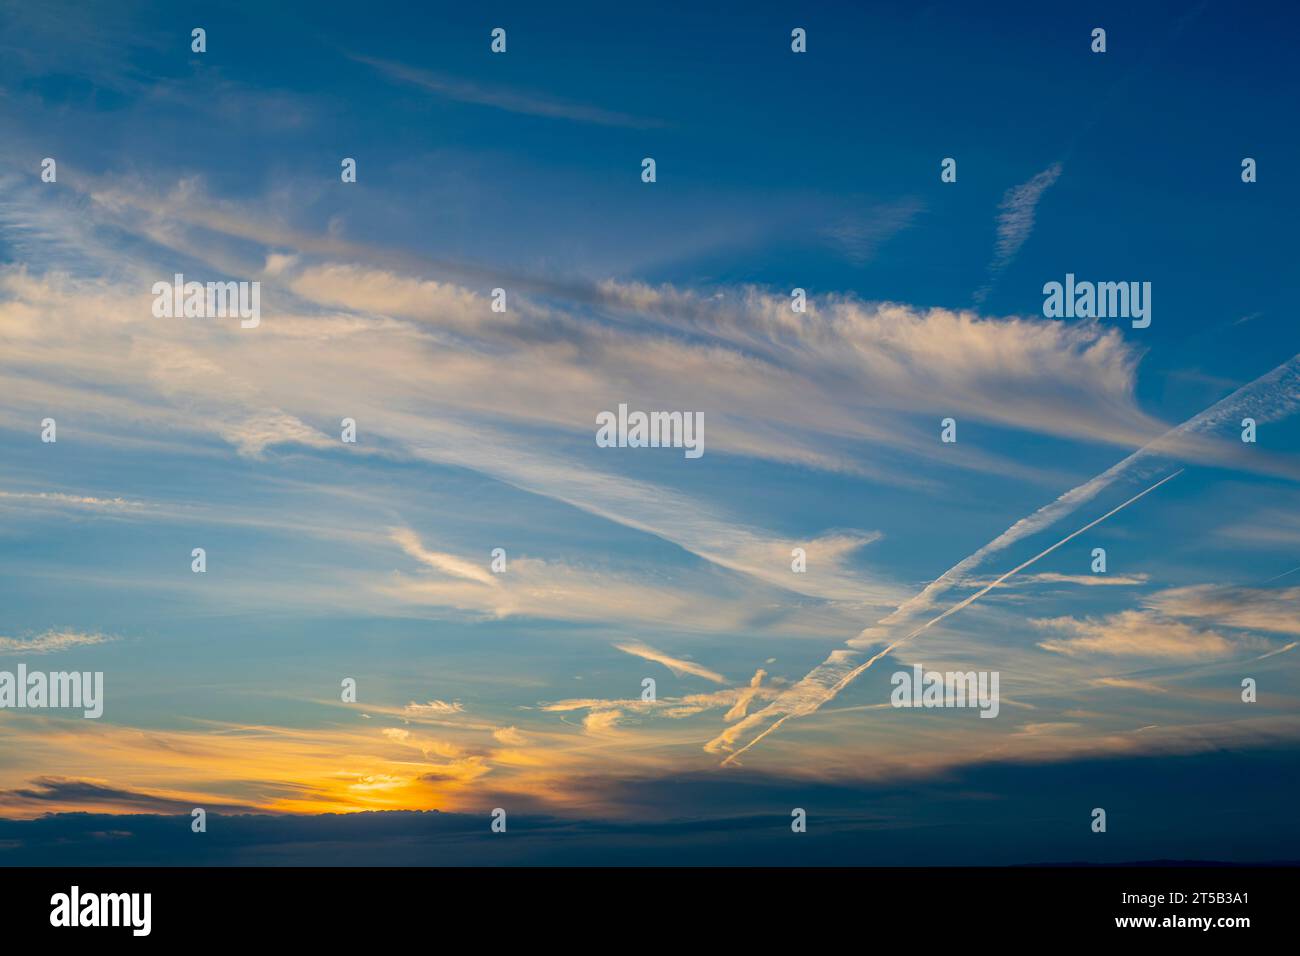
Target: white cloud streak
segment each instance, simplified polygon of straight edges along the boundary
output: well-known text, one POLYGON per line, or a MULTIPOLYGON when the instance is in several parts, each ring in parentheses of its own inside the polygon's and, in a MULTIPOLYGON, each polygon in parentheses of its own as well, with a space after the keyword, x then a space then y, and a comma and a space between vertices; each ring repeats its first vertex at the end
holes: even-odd
POLYGON ((33 655, 55 653, 78 647, 90 646, 108 642, 112 639, 101 634, 58 630, 49 630, 35 637, 25 639, 0 636, 0 654, 33 655))
POLYGON ((714 752, 727 748, 737 737, 746 724, 757 724, 777 713, 781 714, 772 723, 724 760, 723 764, 729 764, 778 728, 791 716, 807 716, 835 697, 842 689, 875 663, 901 645, 968 606, 1016 574, 1150 493, 1181 473, 1181 469, 1151 486, 1002 575, 988 585, 888 645, 866 661, 844 673, 826 687, 826 678, 843 671, 852 658, 847 652, 836 651, 823 663, 779 699, 745 721, 709 742, 704 749, 714 752), (783 710, 786 697, 795 702, 795 709, 783 710))
POLYGON ((643 659, 661 664, 677 676, 687 674, 705 679, 718 684, 726 684, 727 680, 724 676, 692 661, 676 658, 640 642, 630 642, 612 645, 617 649, 626 653, 643 659))
MULTIPOLYGON (((1055 523, 1122 477, 1157 457, 1176 455, 1187 442, 1229 423, 1233 428, 1247 409, 1257 418, 1271 421, 1292 414, 1300 405, 1300 355, 1296 356, 1158 438, 1091 480, 1079 485, 1015 524, 993 540, 959 562, 877 624, 862 631, 848 646, 863 648, 887 639, 892 629, 916 613, 933 605, 936 597, 957 585, 988 557, 1055 523)), ((811 714, 882 654, 874 655, 865 666, 853 666, 857 654, 848 649, 839 649, 773 703, 708 742, 704 748, 711 753, 731 749, 742 734, 766 720, 772 722, 731 757, 730 761, 780 727, 790 717, 811 714)), ((918 633, 969 603, 970 598, 912 632, 918 633)), ((985 587, 974 598, 991 589, 985 587)), ((883 653, 897 645, 894 641, 883 653)))
POLYGON ((1043 194, 1058 178, 1062 170, 1061 163, 1054 163, 1025 183, 1008 190, 999 206, 997 229, 997 244, 994 258, 989 268, 989 283, 975 294, 976 302, 982 302, 992 290, 992 285, 1013 260, 1033 230, 1038 204, 1043 194))

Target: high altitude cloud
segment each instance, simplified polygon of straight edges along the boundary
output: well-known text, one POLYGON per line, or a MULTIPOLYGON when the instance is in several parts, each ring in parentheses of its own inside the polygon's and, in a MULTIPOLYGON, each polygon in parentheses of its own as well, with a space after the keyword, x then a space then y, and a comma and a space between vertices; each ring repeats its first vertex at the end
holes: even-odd
POLYGON ((661 664, 678 676, 685 674, 702 678, 720 684, 727 684, 727 679, 718 673, 692 661, 676 658, 640 642, 630 642, 613 645, 618 649, 632 655, 661 664))
POLYGON ((649 128, 663 126, 660 121, 649 119, 529 92, 523 92, 471 82, 381 59, 358 55, 352 59, 373 67, 391 79, 406 83, 433 94, 463 103, 485 106, 510 112, 599 125, 636 128, 649 128))
POLYGON ((1144 610, 1129 610, 1099 618, 1061 617, 1031 621, 1038 628, 1061 635, 1038 643, 1045 650, 1069 656, 1098 655, 1198 660, 1220 658, 1244 652, 1258 652, 1268 646, 1256 632, 1300 636, 1300 624, 1295 613, 1300 588, 1278 589, 1197 585, 1163 590, 1146 598, 1144 610))
POLYGON ((55 653, 76 647, 89 646, 103 643, 112 639, 100 634, 61 630, 50 630, 33 637, 24 639, 0 636, 0 654, 26 655, 55 653))
POLYGON ((419 538, 412 530, 405 528, 395 528, 391 533, 393 540, 409 555, 439 572, 452 577, 476 582, 494 587, 498 586, 498 580, 488 568, 449 554, 427 550, 422 545, 419 538))
POLYGON ((1038 646, 1045 650, 1070 656, 1097 655, 1107 656, 1198 660, 1222 658, 1239 650, 1243 644, 1212 630, 1203 630, 1181 622, 1138 611, 1126 611, 1103 618, 1080 620, 1068 617, 1035 620, 1030 623, 1044 630, 1055 632, 1062 636, 1041 641, 1038 646))
POLYGON ((976 301, 983 301, 992 289, 992 285, 1013 260, 1033 230, 1038 203, 1047 189, 1056 182, 1062 170, 1061 163, 1054 163, 1026 182, 1008 190, 1000 203, 997 224, 997 241, 995 254, 989 269, 989 283, 976 293, 976 301))
POLYGON ((461 713, 464 709, 459 701, 449 702, 438 700, 433 700, 422 704, 412 702, 405 706, 404 712, 413 716, 443 716, 461 713))
MULTIPOLYGON (((398 605, 444 609, 499 618, 530 617, 553 620, 603 622, 625 626, 628 622, 687 632, 732 632, 750 629, 759 616, 796 632, 828 634, 852 621, 851 612, 828 600, 819 615, 809 613, 808 602, 792 594, 783 599, 768 586, 725 570, 705 568, 663 572, 650 579, 633 568, 626 569, 542 559, 520 554, 508 558, 508 573, 490 572, 486 553, 479 563, 465 556, 427 549, 413 530, 397 527, 390 536, 404 552, 435 573, 396 573, 365 581, 373 592, 398 605)), ((705 669, 665 656, 663 663, 703 677, 705 669)), ((832 540, 824 554, 814 546, 814 553, 834 568, 837 553, 832 540)), ((770 568, 782 567, 786 552, 776 546, 768 556, 770 568)), ((652 649, 635 643, 615 646, 631 654, 643 649, 648 660, 652 649)), ((842 547, 858 546, 856 539, 842 547)))
MULTIPOLYGON (((1144 471, 1164 457, 1203 447, 1199 439, 1225 427, 1235 427, 1245 410, 1271 420, 1287 417, 1300 409, 1300 355, 1297 355, 1147 444, 1101 474, 1073 488, 1021 520, 966 557, 848 643, 848 647, 833 650, 826 659, 772 703, 740 723, 721 732, 704 746, 707 753, 731 752, 728 763, 776 731, 791 718, 814 714, 889 650, 970 603, 993 585, 989 585, 914 630, 904 630, 917 615, 932 607, 937 597, 961 583, 976 566, 1021 540, 1046 529, 1118 481, 1144 471), (860 662, 858 649, 885 643, 885 649, 860 662)), ((1170 478, 1171 474, 1136 497, 1144 496, 1170 478)))
POLYGON ((1274 588, 1229 587, 1210 585, 1198 585, 1165 590, 1152 595, 1147 603, 1150 608, 1169 617, 1217 621, 1226 627, 1300 636, 1300 587, 1274 588))
MULTIPOLYGON (((1261 421, 1294 403, 1294 369, 1282 368, 1170 433, 1138 408, 1134 395, 1139 352, 1114 328, 823 296, 796 314, 784 294, 751 287, 699 290, 621 282, 561 284, 524 277, 507 313, 493 313, 481 289, 430 261, 292 227, 246 203, 213 200, 191 180, 162 195, 137 190, 128 182, 97 183, 50 217, 32 209, 29 238, 78 250, 102 275, 13 267, 0 271, 0 386, 15 397, 5 414, 26 423, 52 405, 74 409, 92 441, 160 440, 211 455, 214 436, 247 457, 302 447, 336 454, 339 408, 358 419, 365 441, 356 454, 464 468, 631 532, 652 536, 749 582, 856 610, 861 619, 902 627, 982 562, 1054 523, 1120 480, 1140 477, 1165 454, 1223 461, 1225 450, 1204 440, 1247 407, 1261 421), (768 528, 681 473, 654 477, 592 447, 594 414, 621 401, 650 406, 669 400, 710 416, 710 455, 903 484, 942 456, 946 466, 1045 480, 1043 472, 964 445, 944 451, 933 438, 937 413, 959 409, 965 420, 1054 437, 1110 443, 1144 449, 1010 527, 913 598, 867 550, 881 537, 877 530, 768 528), (213 272, 259 276, 265 284, 264 321, 253 335, 213 321, 158 322, 149 315, 149 281, 195 257, 213 272), (808 548, 810 574, 791 574, 788 557, 795 546, 808 548)), ((718 629, 746 623, 680 587, 669 601, 647 585, 558 561, 516 557, 507 580, 495 581, 472 556, 401 530, 386 545, 407 558, 384 592, 399 602, 587 620, 622 609, 641 621, 700 611, 718 629)), ((738 724, 719 747, 793 713, 812 713, 838 692, 840 678, 855 671, 857 650, 885 635, 870 630, 828 659, 793 710, 782 686, 754 684, 649 704, 593 697, 586 704, 548 705, 543 714, 586 709, 586 730, 598 736, 654 715, 680 723, 714 709, 738 724), (748 716, 751 700, 770 704, 748 716)), ((470 749, 415 773, 383 759, 363 760, 346 786, 309 798, 334 806, 399 806, 432 778, 476 782, 492 759, 470 749)), ((1248 467, 1285 473, 1289 463, 1253 454, 1248 467)), ((499 760, 554 759, 556 747, 545 758, 513 752, 499 760)))

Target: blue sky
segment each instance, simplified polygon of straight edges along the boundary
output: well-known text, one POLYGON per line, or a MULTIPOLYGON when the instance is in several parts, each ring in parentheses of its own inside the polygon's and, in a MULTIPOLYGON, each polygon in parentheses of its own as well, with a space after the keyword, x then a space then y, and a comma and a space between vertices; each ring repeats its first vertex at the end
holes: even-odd
MULTIPOLYGON (((1300 539, 1294 231, 1296 138, 1288 10, 1207 3, 1000 8, 902 4, 813 11, 777 4, 641 9, 311 5, 0 5, 0 598, 0 666, 104 671, 105 717, 0 710, 0 815, 195 807, 293 814, 374 810, 510 811, 636 827, 761 813, 744 788, 770 783, 778 829, 802 786, 852 822, 856 800, 889 786, 916 797, 906 825, 959 826, 979 805, 934 797, 936 781, 981 778, 995 803, 1036 772, 1056 788, 1076 765, 1081 826, 1137 759, 1149 773, 1230 752, 1276 767, 1294 759, 1300 539), (890 674, 914 666, 1000 672, 1000 716, 890 708, 890 674), (596 446, 596 414, 619 406, 703 413, 706 454, 596 446), (151 285, 186 278, 261 282, 261 323, 153 316, 151 285), (1065 278, 1151 283, 1152 322, 1044 318, 1043 285, 1065 278), (991 581, 1177 472, 1176 476, 988 592, 991 581), (808 53, 791 53, 791 28, 807 29, 808 53), (357 420, 357 444, 339 441, 341 418, 357 420), (358 681, 357 703, 339 700, 343 677, 358 681), (488 49, 495 26, 507 29, 507 53, 488 49), (207 52, 190 51, 191 28, 207 30, 207 52), (939 441, 943 418, 957 420, 957 443, 939 441), (192 548, 207 550, 208 571, 191 573, 192 548), (357 182, 340 181, 342 158, 356 158, 357 182), (1257 160, 1258 182, 1242 183, 1242 158, 1257 160), (1104 55, 1088 49, 1096 26, 1108 31, 1104 55), (790 310, 793 288, 807 289, 808 312, 790 310), (506 573, 489 570, 492 548, 506 549, 506 573), (940 181, 943 158, 957 159, 957 182, 940 181), (41 182, 42 158, 57 160, 57 182, 41 182), (57 420, 58 442, 39 440, 44 418, 57 420), (1258 701, 1240 700, 1244 677, 1258 681, 1258 701)), ((1243 819, 1264 814, 1295 848, 1295 825, 1248 789, 1204 797, 1229 809, 1186 839, 1188 856, 1227 855, 1243 819)), ((1152 851, 1116 834, 1099 858, 1152 851)))

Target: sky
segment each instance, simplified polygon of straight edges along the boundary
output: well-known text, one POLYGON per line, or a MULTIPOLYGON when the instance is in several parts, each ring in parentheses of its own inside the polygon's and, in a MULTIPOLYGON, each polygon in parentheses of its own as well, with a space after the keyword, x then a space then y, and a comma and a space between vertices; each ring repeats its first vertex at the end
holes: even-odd
POLYGON ((1300 562, 1300 339, 1295 330, 1296 93, 1294 12, 1275 4, 882 4, 590 5, 1 3, 0 28, 0 670, 103 672, 103 712, 0 708, 0 862, 322 862, 321 841, 352 845, 356 860, 407 862, 989 863, 1300 858, 1300 828, 1282 795, 1297 780, 1300 562), (1000 709, 893 707, 893 675, 913 669, 998 674, 1000 709), (702 416, 704 450, 600 446, 597 416, 620 407, 702 416), (1045 285, 1067 277, 1148 287, 1149 320, 1045 316, 1045 285), (260 318, 157 316, 154 283, 259 282, 260 318), (188 828, 193 807, 212 814, 206 834, 188 828))

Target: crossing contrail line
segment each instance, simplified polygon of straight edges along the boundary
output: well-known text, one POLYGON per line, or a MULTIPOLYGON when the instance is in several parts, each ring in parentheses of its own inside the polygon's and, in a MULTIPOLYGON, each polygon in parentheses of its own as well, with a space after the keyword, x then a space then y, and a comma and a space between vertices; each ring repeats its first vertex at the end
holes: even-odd
MULTIPOLYGON (((1013 576, 1147 495, 1186 470, 1179 469, 1077 530, 1002 575, 989 584, 893 642, 847 674, 829 689, 821 703, 831 699, 844 687, 879 660, 904 643, 917 636, 948 617, 962 610, 1013 576)), ((728 765, 781 726, 792 714, 785 714, 745 745, 731 754, 721 762, 723 766, 728 765)))
MULTIPOLYGON (((843 683, 841 678, 861 647, 875 647, 887 640, 885 633, 895 625, 901 626, 913 615, 929 611, 939 595, 960 584, 964 575, 996 553, 1050 527, 1091 500, 1116 481, 1154 457, 1176 457, 1183 441, 1200 442, 1216 430, 1242 419, 1243 414, 1274 421, 1300 412, 1300 353, 1143 446, 1102 473, 1063 494, 1020 520, 946 571, 875 624, 862 630, 847 646, 832 651, 829 657, 760 711, 746 717, 705 744, 707 753, 728 752, 736 739, 754 725, 770 719, 773 723, 742 749, 747 750, 790 717, 812 715, 843 683)), ((1293 480, 1300 480, 1300 473, 1290 466, 1280 471, 1293 480)))

